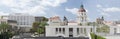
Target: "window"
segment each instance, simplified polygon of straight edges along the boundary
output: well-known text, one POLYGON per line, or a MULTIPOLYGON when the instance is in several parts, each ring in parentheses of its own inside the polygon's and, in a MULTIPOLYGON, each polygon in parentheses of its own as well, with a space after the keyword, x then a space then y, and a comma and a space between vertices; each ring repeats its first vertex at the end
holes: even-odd
POLYGON ((58 32, 58 28, 56 28, 56 35, 58 32))
POLYGON ((61 32, 61 28, 59 28, 59 32, 61 32))
POLYGON ((79 28, 77 28, 77 34, 79 34, 79 28))

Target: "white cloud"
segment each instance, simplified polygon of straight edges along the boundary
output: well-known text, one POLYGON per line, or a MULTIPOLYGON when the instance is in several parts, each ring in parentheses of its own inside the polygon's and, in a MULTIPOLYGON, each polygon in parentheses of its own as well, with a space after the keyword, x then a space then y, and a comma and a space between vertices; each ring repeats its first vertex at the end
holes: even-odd
POLYGON ((110 17, 112 13, 120 12, 120 8, 115 7, 107 8, 103 8, 102 6, 102 9, 98 8, 101 10, 97 10, 101 13, 99 14, 105 16, 110 17), (111 13, 111 14, 110 15, 110 13, 111 13))
POLYGON ((109 17, 112 16, 107 13, 102 12, 100 15, 108 17, 109 17))
POLYGON ((41 5, 48 6, 48 5, 53 7, 60 6, 60 4, 67 2, 67 0, 42 0, 41 3, 41 5))
POLYGON ((26 13, 35 14, 39 13, 41 15, 45 15, 47 13, 45 12, 48 8, 49 7, 55 7, 59 6, 63 3, 67 2, 67 0, 0 0, 0 6, 5 6, 9 7, 12 11, 10 12, 17 13, 26 13))
POLYGON ((110 7, 112 8, 104 8, 103 11, 106 12, 120 12, 120 8, 114 7, 110 7))
POLYGON ((105 17, 110 17, 112 15, 110 13, 120 12, 120 8, 116 7, 110 7, 104 8, 102 5, 98 4, 95 6, 98 8, 98 12, 100 12, 100 15, 107 16, 105 17))
POLYGON ((101 8, 102 6, 103 5, 97 4, 96 7, 101 8))
POLYGON ((66 8, 65 10, 75 15, 77 15, 79 9, 78 8, 74 8, 70 9, 71 8, 66 8))
MULTIPOLYGON (((76 8, 65 8, 65 10, 75 15, 78 15, 78 10, 80 9, 76 8)), ((85 9, 87 13, 89 11, 85 9)))
POLYGON ((0 12, 0 16, 3 15, 8 15, 10 13, 0 12))

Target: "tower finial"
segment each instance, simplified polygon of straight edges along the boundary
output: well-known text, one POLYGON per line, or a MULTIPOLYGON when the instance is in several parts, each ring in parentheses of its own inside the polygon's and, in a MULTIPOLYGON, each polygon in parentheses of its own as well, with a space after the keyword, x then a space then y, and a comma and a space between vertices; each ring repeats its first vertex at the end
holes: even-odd
POLYGON ((81 6, 79 7, 83 8, 84 7, 82 2, 81 1, 81 6))
POLYGON ((84 7, 82 3, 81 6, 82 9, 84 7))

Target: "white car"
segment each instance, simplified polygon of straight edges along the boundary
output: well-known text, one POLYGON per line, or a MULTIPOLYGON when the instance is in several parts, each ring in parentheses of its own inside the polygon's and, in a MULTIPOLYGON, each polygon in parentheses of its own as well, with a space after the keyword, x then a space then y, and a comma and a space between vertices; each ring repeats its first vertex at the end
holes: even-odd
POLYGON ((32 34, 31 37, 39 37, 39 35, 37 34, 32 34))
POLYGON ((19 36, 13 36, 12 39, 19 38, 21 37, 19 36))

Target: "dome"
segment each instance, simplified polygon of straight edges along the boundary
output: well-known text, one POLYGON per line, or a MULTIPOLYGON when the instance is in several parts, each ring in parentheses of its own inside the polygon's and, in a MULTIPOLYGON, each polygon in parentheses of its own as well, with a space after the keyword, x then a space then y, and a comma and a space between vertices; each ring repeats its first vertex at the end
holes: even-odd
POLYGON ((80 9, 79 12, 86 12, 86 10, 84 9, 80 9))
POLYGON ((80 12, 86 12, 86 10, 85 10, 83 5, 81 5, 79 11, 80 12))

